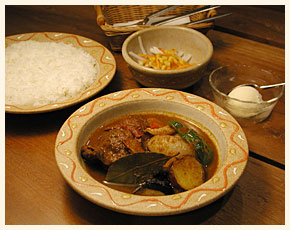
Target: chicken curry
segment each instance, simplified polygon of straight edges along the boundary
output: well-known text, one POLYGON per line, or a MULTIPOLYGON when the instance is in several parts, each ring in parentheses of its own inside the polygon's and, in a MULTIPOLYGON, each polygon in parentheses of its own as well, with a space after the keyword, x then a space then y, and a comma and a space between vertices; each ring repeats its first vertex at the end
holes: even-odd
POLYGON ((100 182, 112 188, 125 192, 143 195, 165 195, 177 193, 197 187, 212 177, 216 170, 218 165, 218 158, 217 149, 214 143, 210 137, 198 127, 192 123, 184 120, 174 114, 166 113, 149 112, 125 115, 112 120, 105 123, 94 131, 81 149, 81 156, 90 175, 100 182))

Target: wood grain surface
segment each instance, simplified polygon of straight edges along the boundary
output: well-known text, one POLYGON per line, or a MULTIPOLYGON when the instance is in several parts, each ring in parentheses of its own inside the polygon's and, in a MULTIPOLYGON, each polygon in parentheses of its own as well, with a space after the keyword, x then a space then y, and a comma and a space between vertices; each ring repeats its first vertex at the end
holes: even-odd
POLYGON ((233 14, 228 18, 224 18, 216 21, 215 25, 217 29, 221 30, 225 32, 233 34, 263 43, 268 44, 282 48, 286 47, 285 46, 285 18, 281 16, 281 12, 283 13, 286 7, 282 5, 280 6, 245 6, 241 7, 231 6, 224 6, 218 10, 221 13, 225 13, 230 12, 233 14))
MULTIPOLYGON (((54 146, 57 133, 64 122, 76 109, 86 102, 62 110, 49 113, 30 115, 23 115, 5 114, 5 225, 56 225, 60 224, 75 225, 110 225, 137 224, 192 225, 196 224, 221 225, 285 225, 285 96, 278 103, 269 119, 260 124, 243 127, 249 144, 250 152, 249 162, 244 173, 234 188, 228 194, 211 204, 195 211, 174 216, 154 217, 144 217, 127 215, 111 211, 98 206, 85 199, 70 188, 63 178, 56 165, 54 154, 54 146)), ((284 82, 285 73, 285 6, 224 6, 219 9, 219 13, 234 12, 231 16, 215 21, 215 27, 206 34, 214 44, 214 55, 209 67, 209 72, 216 67, 224 64, 241 63, 249 64, 268 69, 276 73, 284 82)), ((95 40, 110 49, 109 40, 96 23, 96 14, 93 6, 29 6, 5 5, 5 36, 40 31, 71 33, 84 36, 95 40)), ((121 90, 142 87, 135 81, 120 52, 113 52, 117 65, 117 72, 111 83, 101 92, 91 99, 113 92, 121 90)), ((200 82, 184 91, 212 99, 208 84, 208 73, 200 82)))

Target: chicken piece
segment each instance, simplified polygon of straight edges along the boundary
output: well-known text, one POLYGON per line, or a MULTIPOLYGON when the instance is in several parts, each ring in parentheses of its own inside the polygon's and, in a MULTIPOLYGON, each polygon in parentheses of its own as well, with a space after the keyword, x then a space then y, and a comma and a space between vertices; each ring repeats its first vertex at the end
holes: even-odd
POLYGON ((160 128, 146 128, 145 131, 153 135, 170 135, 175 133, 175 130, 171 127, 168 125, 166 125, 160 128))
POLYGON ((116 124, 108 128, 111 129, 122 129, 130 131, 136 138, 141 138, 144 133, 144 131, 148 125, 147 120, 145 119, 141 116, 133 116, 129 115, 129 116, 122 120, 116 124))
POLYGON ((117 160, 130 154, 134 153, 135 150, 139 151, 143 150, 144 151, 142 147, 141 148, 141 143, 137 141, 129 130, 119 129, 112 129, 107 131, 102 135, 98 136, 97 145, 91 146, 86 145, 82 147, 81 152, 83 158, 88 161, 94 161, 98 158, 104 165, 108 166, 117 160))
POLYGON ((123 142, 128 149, 133 153, 144 152, 144 150, 142 146, 141 141, 140 139, 130 138, 131 139, 127 139, 123 141, 123 142))
POLYGON ((81 151, 81 155, 83 159, 90 164, 93 164, 91 165, 102 163, 97 156, 96 152, 96 148, 95 148, 92 146, 88 145, 84 145, 83 147, 82 145, 81 151))

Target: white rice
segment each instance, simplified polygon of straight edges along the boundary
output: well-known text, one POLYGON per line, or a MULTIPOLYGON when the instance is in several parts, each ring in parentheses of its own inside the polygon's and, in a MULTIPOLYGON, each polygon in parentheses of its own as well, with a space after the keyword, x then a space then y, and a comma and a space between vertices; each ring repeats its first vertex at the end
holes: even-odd
POLYGON ((96 61, 90 54, 79 48, 76 48, 69 44, 50 42, 26 41, 24 42, 15 43, 5 49, 5 55, 6 62, 5 69, 5 103, 8 104, 23 106, 38 106, 57 102, 61 102, 75 96, 86 89, 96 80, 98 72, 98 65, 96 61))

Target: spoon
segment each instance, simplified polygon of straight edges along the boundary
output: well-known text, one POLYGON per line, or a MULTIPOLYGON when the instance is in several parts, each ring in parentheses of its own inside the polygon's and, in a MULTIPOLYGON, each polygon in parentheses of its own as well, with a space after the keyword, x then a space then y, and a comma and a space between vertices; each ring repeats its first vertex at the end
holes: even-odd
POLYGON ((283 86, 286 84, 284 83, 279 83, 270 85, 266 85, 260 86, 256 84, 252 84, 248 83, 250 84, 243 84, 239 86, 248 86, 258 89, 267 89, 276 87, 283 86))

